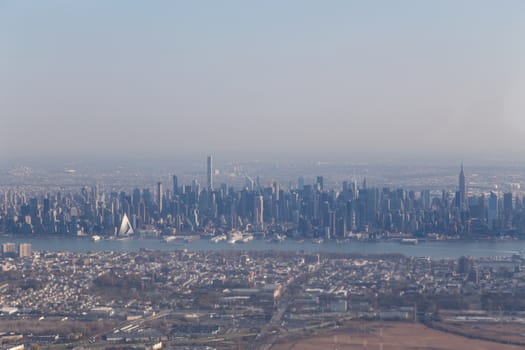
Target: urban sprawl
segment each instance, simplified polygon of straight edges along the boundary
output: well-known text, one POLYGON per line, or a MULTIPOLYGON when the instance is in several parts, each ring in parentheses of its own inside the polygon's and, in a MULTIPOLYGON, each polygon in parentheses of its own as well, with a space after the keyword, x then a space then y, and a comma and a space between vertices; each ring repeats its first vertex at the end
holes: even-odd
POLYGON ((524 344, 521 333, 525 322, 525 274, 521 269, 523 262, 520 256, 477 259, 465 257, 458 259, 407 258, 400 255, 375 255, 371 256, 264 251, 257 252, 229 251, 193 252, 182 250, 168 252, 143 250, 136 252, 101 252, 85 253, 55 252, 33 252, 23 257, 13 257, 8 251, 0 259, 0 325, 5 332, 0 332, 0 339, 5 349, 24 349, 24 346, 54 348, 110 348, 159 349, 163 347, 177 349, 268 349, 282 341, 338 329, 350 322, 373 320, 392 322, 420 322, 431 328, 461 333, 463 325, 471 330, 473 322, 481 322, 486 326, 505 324, 508 329, 503 339, 487 334, 479 338, 508 343, 524 344), (520 332, 515 339, 510 337, 511 325, 518 325, 520 332))
POLYGON ((462 165, 456 191, 444 190, 440 191, 382 188, 367 186, 366 177, 359 185, 355 180, 343 182, 338 190, 326 188, 322 176, 317 176, 315 183, 306 183, 301 176, 295 185, 284 190, 279 183, 273 182, 265 186, 247 176, 244 187, 236 189, 223 183, 215 187, 212 157, 207 158, 206 186, 202 188, 195 178, 191 184, 180 184, 175 175, 169 188, 159 181, 154 188, 135 188, 131 193, 102 190, 97 185, 76 191, 59 191, 29 196, 25 192, 9 189, 4 190, 0 205, 0 232, 18 234, 90 235, 100 237, 115 237, 136 234, 163 236, 189 235, 234 242, 259 238, 274 240, 291 239, 341 240, 348 239, 428 239, 518 237, 525 232, 525 199, 511 192, 486 191, 469 193, 462 165))
POLYGON ((468 191, 465 173, 461 165, 457 191, 412 190, 369 187, 365 180, 344 182, 339 190, 326 188, 321 175, 311 184, 301 179, 285 190, 275 181, 266 187, 246 176, 246 185, 236 190, 223 184, 215 187, 212 158, 208 157, 205 189, 195 180, 189 185, 180 184, 176 175, 169 189, 159 182, 154 190, 108 191, 95 186, 77 191, 62 191, 28 196, 24 191, 5 189, 0 209, 0 230, 5 234, 0 264, 0 349, 72 348, 149 349, 279 349, 302 338, 338 332, 371 336, 381 331, 368 328, 386 321, 398 324, 420 323, 434 330, 502 344, 524 345, 523 328, 525 321, 525 273, 520 269, 524 262, 518 251, 506 257, 435 259, 424 257, 406 257, 396 254, 371 255, 270 250, 250 251, 250 243, 242 250, 189 251, 174 243, 171 251, 146 250, 114 252, 101 250, 96 252, 40 251, 21 241, 38 237, 84 236, 78 239, 109 240, 139 238, 153 238, 167 241, 206 239, 226 245, 261 239, 276 243, 285 240, 322 242, 328 240, 351 242, 355 239, 372 241, 391 239, 415 245, 419 240, 442 239, 519 238, 525 228, 525 207, 523 199, 512 193, 468 191), (9 243, 10 239, 18 236, 17 243, 9 243))

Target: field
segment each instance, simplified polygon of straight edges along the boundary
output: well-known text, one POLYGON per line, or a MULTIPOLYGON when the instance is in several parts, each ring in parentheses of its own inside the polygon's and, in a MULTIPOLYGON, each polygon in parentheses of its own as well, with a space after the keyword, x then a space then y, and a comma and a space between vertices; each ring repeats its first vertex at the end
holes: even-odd
POLYGON ((403 350, 449 350, 466 349, 489 350, 497 349, 502 350, 523 350, 525 347, 497 343, 472 339, 431 329, 421 324, 413 323, 362 322, 364 323, 352 322, 333 332, 315 336, 307 336, 300 339, 284 339, 274 345, 271 350, 297 350, 332 349, 347 350, 368 349, 403 350))
POLYGON ((24 334, 46 335, 55 334, 65 337, 76 335, 81 336, 93 336, 91 335, 102 333, 116 326, 118 322, 112 321, 84 321, 86 322, 66 319, 58 319, 48 318, 50 319, 36 320, 0 320, 0 331, 5 332, 14 332, 24 334))

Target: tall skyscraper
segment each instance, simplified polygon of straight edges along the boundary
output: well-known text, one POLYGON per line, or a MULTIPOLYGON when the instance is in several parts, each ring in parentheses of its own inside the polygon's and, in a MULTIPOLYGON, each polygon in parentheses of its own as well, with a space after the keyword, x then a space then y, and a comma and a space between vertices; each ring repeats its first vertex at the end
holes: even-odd
POLYGON ((498 205, 498 199, 497 194, 491 191, 489 197, 488 203, 487 220, 488 228, 492 230, 493 229, 497 229, 498 225, 499 210, 498 205))
POLYGON ((465 209, 466 205, 467 196, 467 192, 466 188, 464 171, 463 167, 463 163, 461 163, 461 168, 459 176, 459 206, 461 209, 465 209))
POLYGON ((323 176, 317 176, 316 183, 318 185, 318 189, 321 191, 325 190, 324 189, 324 181, 323 176))
POLYGON ((158 182, 157 185, 157 204, 159 211, 159 213, 162 213, 163 207, 163 186, 162 182, 158 182))
POLYGON ((176 196, 178 193, 178 179, 176 175, 173 175, 172 179, 173 183, 173 196, 176 196))
POLYGON ((304 178, 302 176, 298 178, 298 188, 299 190, 303 190, 305 181, 304 182, 304 178))
POLYGON ((207 158, 207 185, 208 190, 212 191, 213 189, 213 174, 212 157, 210 154, 207 158))
POLYGON ((259 195, 254 197, 254 223, 256 227, 256 229, 261 230, 263 230, 264 226, 264 200, 263 196, 259 195))

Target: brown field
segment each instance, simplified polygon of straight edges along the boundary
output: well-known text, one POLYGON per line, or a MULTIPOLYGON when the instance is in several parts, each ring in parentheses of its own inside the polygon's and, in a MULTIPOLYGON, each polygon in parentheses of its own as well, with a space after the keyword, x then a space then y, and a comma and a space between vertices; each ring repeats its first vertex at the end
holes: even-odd
POLYGON ((118 324, 114 321, 95 321, 87 322, 71 320, 49 319, 42 320, 0 320, 0 331, 8 332, 12 331, 17 333, 28 334, 30 333, 38 335, 51 334, 58 334, 65 337, 73 333, 81 334, 85 336, 88 336, 103 332, 111 329, 118 324))
POLYGON ((496 349, 503 350, 523 350, 525 347, 471 339, 431 329, 421 324, 413 323, 362 322, 362 323, 353 322, 334 332, 316 336, 309 336, 299 339, 285 339, 273 346, 271 350, 301 350, 328 349, 351 350, 363 349, 408 350, 452 350, 463 349, 492 350, 496 349))
POLYGON ((447 330, 454 334, 467 335, 483 339, 489 338, 498 340, 504 342, 525 343, 525 337, 521 334, 525 334, 525 325, 517 323, 494 323, 472 322, 440 322, 435 325, 442 330, 447 330))

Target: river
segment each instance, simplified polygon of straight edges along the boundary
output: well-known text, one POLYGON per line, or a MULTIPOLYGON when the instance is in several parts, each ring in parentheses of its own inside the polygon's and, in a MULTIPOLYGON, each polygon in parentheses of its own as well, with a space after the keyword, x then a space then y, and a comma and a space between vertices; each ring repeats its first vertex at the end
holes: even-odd
POLYGON ((88 237, 58 237, 54 236, 42 237, 20 237, 8 235, 0 236, 0 243, 10 242, 15 243, 30 243, 35 251, 58 251, 81 252, 112 251, 137 251, 143 248, 153 250, 174 250, 187 249, 191 251, 238 250, 247 250, 305 251, 310 253, 323 252, 375 254, 394 253, 417 257, 446 258, 457 258, 464 255, 475 257, 509 256, 518 253, 525 252, 525 241, 510 240, 506 241, 437 241, 421 242, 416 245, 405 245, 398 242, 375 242, 347 241, 340 243, 333 241, 328 241, 318 244, 308 240, 301 242, 290 240, 279 243, 272 243, 262 240, 254 240, 248 243, 231 244, 226 242, 214 243, 206 239, 200 239, 185 243, 168 243, 156 238, 113 240, 103 240, 95 242, 88 237))

